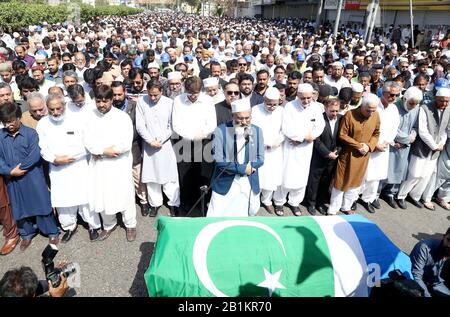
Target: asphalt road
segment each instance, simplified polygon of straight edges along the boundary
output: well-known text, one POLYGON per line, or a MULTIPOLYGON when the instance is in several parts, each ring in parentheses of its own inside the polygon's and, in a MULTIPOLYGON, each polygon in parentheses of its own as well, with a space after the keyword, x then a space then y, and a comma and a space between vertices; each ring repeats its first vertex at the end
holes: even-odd
MULTIPOLYGON (((54 260, 65 260, 78 263, 80 267, 81 286, 71 290, 68 296, 118 296, 122 297, 135 296, 149 296, 142 276, 148 267, 156 238, 156 232, 154 228, 155 218, 142 217, 138 209, 137 239, 133 242, 127 242, 124 227, 117 228, 107 240, 98 242, 90 242, 87 229, 79 224, 77 232, 68 244, 59 244, 60 251, 54 260)), ((418 209, 408 203, 408 210, 394 209, 390 208, 385 202, 381 200, 382 208, 374 214, 369 214, 362 206, 358 205, 357 212, 363 215, 377 224, 398 247, 408 254, 420 239, 431 237, 440 238, 445 231, 450 225, 450 213, 437 206, 435 211, 429 211, 425 209, 418 209)), ((9 269, 24 265, 29 266, 44 279, 44 275, 41 263, 41 253, 48 243, 48 239, 42 236, 37 236, 33 240, 31 245, 25 252, 21 252, 18 247, 9 255, 0 257, 0 277, 9 269)), ((168 210, 164 206, 158 214, 168 216, 168 210)), ((261 209, 258 216, 274 216, 261 209)), ((292 216, 289 210, 285 207, 285 216, 292 216)), ((303 207, 303 216, 309 215, 303 207)), ((3 245, 3 236, 0 241, 3 245)))

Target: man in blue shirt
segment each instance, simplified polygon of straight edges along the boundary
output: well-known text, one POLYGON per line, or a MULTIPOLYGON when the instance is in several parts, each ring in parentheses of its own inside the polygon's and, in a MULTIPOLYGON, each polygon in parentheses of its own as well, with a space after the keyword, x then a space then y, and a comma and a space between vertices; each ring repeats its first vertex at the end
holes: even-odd
POLYGON ((412 264, 412 272, 414 280, 424 289, 426 297, 436 296, 443 297, 450 297, 450 275, 444 272, 450 268, 450 226, 442 240, 434 239, 425 239, 416 244, 411 253, 410 256, 412 264))
POLYGON ((36 131, 21 124, 21 110, 17 105, 8 102, 0 107, 0 120, 4 127, 0 131, 0 174, 4 176, 8 191, 12 212, 22 239, 20 246, 21 251, 24 251, 31 243, 32 238, 36 235, 38 229, 43 234, 49 237, 49 243, 54 244, 58 244, 59 240, 59 230, 52 212, 49 191, 45 181, 40 153, 40 149, 38 145, 38 135, 36 131))

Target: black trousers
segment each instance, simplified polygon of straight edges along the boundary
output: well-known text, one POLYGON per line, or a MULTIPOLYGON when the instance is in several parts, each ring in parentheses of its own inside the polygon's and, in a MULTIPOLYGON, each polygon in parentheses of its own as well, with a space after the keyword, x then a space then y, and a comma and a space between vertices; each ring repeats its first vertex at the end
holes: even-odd
POLYGON ((327 162, 322 165, 314 164, 311 166, 307 185, 306 192, 306 204, 309 206, 315 207, 329 202, 330 196, 330 192, 329 190, 331 181, 333 177, 336 165, 336 162, 327 162))

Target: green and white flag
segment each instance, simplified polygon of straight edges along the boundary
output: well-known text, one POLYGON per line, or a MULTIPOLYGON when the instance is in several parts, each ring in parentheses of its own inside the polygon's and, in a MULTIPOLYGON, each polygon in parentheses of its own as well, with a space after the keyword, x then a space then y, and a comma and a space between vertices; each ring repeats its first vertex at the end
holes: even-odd
POLYGON ((408 257, 392 243, 376 225, 359 215, 346 216, 320 217, 286 217, 282 218, 268 217, 234 218, 178 218, 160 217, 157 223, 158 237, 150 264, 145 276, 146 283, 150 296, 195 297, 277 296, 290 297, 306 296, 311 297, 338 296, 368 296, 370 284, 381 278, 385 278, 390 271, 397 268, 410 276, 411 265, 408 257))

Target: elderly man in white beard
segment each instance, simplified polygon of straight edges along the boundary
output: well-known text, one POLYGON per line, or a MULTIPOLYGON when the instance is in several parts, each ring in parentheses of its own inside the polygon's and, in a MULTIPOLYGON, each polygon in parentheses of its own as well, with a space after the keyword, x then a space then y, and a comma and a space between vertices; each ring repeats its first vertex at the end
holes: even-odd
POLYGON ((206 94, 213 98, 214 102, 214 104, 217 104, 225 100, 225 97, 221 88, 220 87, 219 78, 217 77, 208 77, 210 78, 203 79, 203 84, 206 94))
POLYGON ((283 151, 282 144, 285 138, 282 132, 283 108, 279 105, 280 93, 277 88, 271 87, 266 90, 264 97, 264 102, 252 108, 252 113, 253 123, 262 129, 264 138, 265 154, 264 164, 260 169, 259 174, 259 178, 261 190, 261 203, 268 213, 274 213, 274 208, 272 202, 273 195, 275 191, 282 183, 282 173, 283 151))

